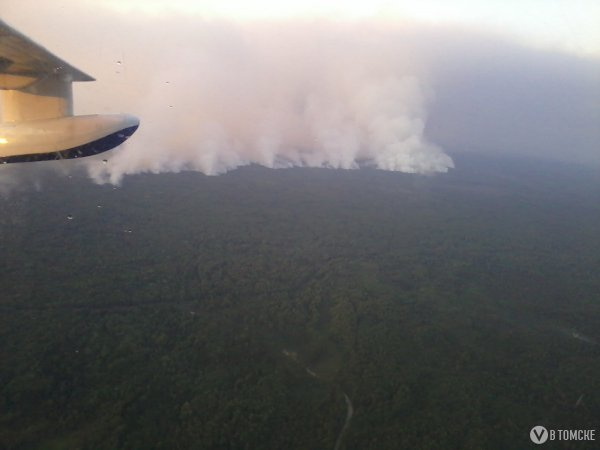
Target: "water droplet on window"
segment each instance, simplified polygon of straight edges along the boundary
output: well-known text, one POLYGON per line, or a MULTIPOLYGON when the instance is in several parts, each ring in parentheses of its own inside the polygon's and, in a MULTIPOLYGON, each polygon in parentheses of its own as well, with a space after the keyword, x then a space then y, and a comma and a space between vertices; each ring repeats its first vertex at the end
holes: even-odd
POLYGON ((97 205, 97 208, 102 208, 102 205, 97 205))
POLYGON ((122 63, 119 59, 116 63, 119 65, 123 64, 122 63))
POLYGON ((107 164, 108 160, 107 162, 107 159, 104 159, 102 160, 103 164, 107 164))
POLYGON ((73 216, 71 215, 67 215, 67 219, 69 220, 73 220, 73 216))

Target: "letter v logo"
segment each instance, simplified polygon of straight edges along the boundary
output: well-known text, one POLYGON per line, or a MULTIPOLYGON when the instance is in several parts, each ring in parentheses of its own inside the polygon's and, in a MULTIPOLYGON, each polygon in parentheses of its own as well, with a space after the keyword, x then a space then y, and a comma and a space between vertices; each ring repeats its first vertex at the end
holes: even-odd
POLYGON ((541 444, 545 443, 548 439, 548 432, 546 428, 542 426, 534 426, 530 432, 530 439, 536 444, 541 444))

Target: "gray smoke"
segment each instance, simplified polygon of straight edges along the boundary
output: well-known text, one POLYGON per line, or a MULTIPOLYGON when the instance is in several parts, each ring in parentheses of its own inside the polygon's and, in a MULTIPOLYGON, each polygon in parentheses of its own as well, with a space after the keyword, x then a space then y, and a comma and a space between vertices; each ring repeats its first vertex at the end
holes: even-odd
POLYGON ((188 170, 217 174, 245 164, 257 163, 270 167, 308 166, 346 168, 369 165, 388 170, 422 173, 443 172, 454 166, 448 153, 467 151, 521 155, 598 164, 600 160, 600 59, 555 51, 534 49, 499 35, 452 26, 428 26, 405 22, 308 20, 292 19, 276 22, 238 22, 167 13, 160 15, 124 14, 100 8, 65 0, 67 14, 60 15, 60 30, 49 26, 45 18, 57 12, 37 2, 35 15, 23 0, 2 13, 4 19, 63 58, 98 78, 95 83, 76 83, 75 106, 77 114, 128 112, 140 116, 141 128, 125 145, 97 160, 81 161, 96 181, 118 183, 125 174, 188 170))
POLYGON ((139 51, 135 65, 124 62, 129 78, 147 79, 140 96, 131 100, 142 120, 142 127, 124 149, 113 153, 108 164, 90 163, 89 170, 95 180, 117 182, 128 173, 197 170, 207 174, 218 174, 239 166, 254 163, 274 168, 300 166, 352 169, 364 164, 385 170, 420 173, 444 172, 453 166, 452 160, 437 146, 426 139, 424 133, 427 117, 426 110, 431 94, 416 65, 380 30, 361 31, 360 27, 330 23, 236 24, 200 22, 183 25, 174 36, 152 41, 152 51, 139 51), (165 55, 163 63, 158 64, 156 55, 165 55))

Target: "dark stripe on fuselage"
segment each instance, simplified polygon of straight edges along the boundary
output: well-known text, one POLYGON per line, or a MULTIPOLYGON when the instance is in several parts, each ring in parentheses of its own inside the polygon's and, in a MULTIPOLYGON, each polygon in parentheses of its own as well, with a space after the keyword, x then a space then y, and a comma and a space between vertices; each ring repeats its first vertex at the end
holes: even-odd
POLYGON ((43 161, 80 158, 99 154, 109 150, 119 145, 129 138, 137 129, 139 125, 135 125, 111 134, 92 142, 69 149, 46 153, 40 153, 10 156, 6 157, 0 157, 0 164, 43 161))

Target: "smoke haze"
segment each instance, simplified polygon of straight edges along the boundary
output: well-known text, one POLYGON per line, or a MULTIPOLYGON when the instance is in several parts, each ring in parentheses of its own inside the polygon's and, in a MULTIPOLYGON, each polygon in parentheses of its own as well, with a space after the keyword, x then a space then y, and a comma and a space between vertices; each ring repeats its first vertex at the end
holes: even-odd
MULTIPOLYGON (((452 166, 452 160, 424 136, 429 90, 407 58, 379 35, 357 34, 353 27, 290 24, 278 25, 242 25, 204 23, 197 29, 190 29, 183 46, 168 39, 159 41, 157 54, 167 55, 168 65, 151 70, 152 82, 139 105, 142 127, 125 151, 115 152, 106 166, 94 165, 91 169, 94 179, 116 181, 124 174, 145 171, 160 172, 189 169, 215 175, 242 165, 255 163, 270 167, 306 166, 351 169, 365 163, 386 170, 423 173, 446 171, 452 166)), ((150 67, 155 61, 151 59, 129 71, 150 67)))
POLYGON ((92 12, 67 1, 69 14, 60 17, 61 30, 50 27, 41 19, 51 13, 42 11, 34 17, 22 6, 14 6, 6 21, 99 80, 93 83, 76 83, 75 106, 77 114, 128 112, 140 116, 142 126, 129 142, 108 154, 106 165, 99 159, 82 161, 95 181, 119 183, 124 175, 143 172, 197 170, 207 174, 218 174, 252 162, 269 167, 311 166, 350 169, 367 164, 384 170, 420 173, 445 172, 454 166, 448 151, 479 151, 598 163, 600 104, 598 59, 524 47, 506 37, 455 27, 428 26, 402 21, 355 20, 351 21, 286 19, 278 21, 240 21, 201 18, 172 12, 159 15, 126 14, 99 8, 92 12))

